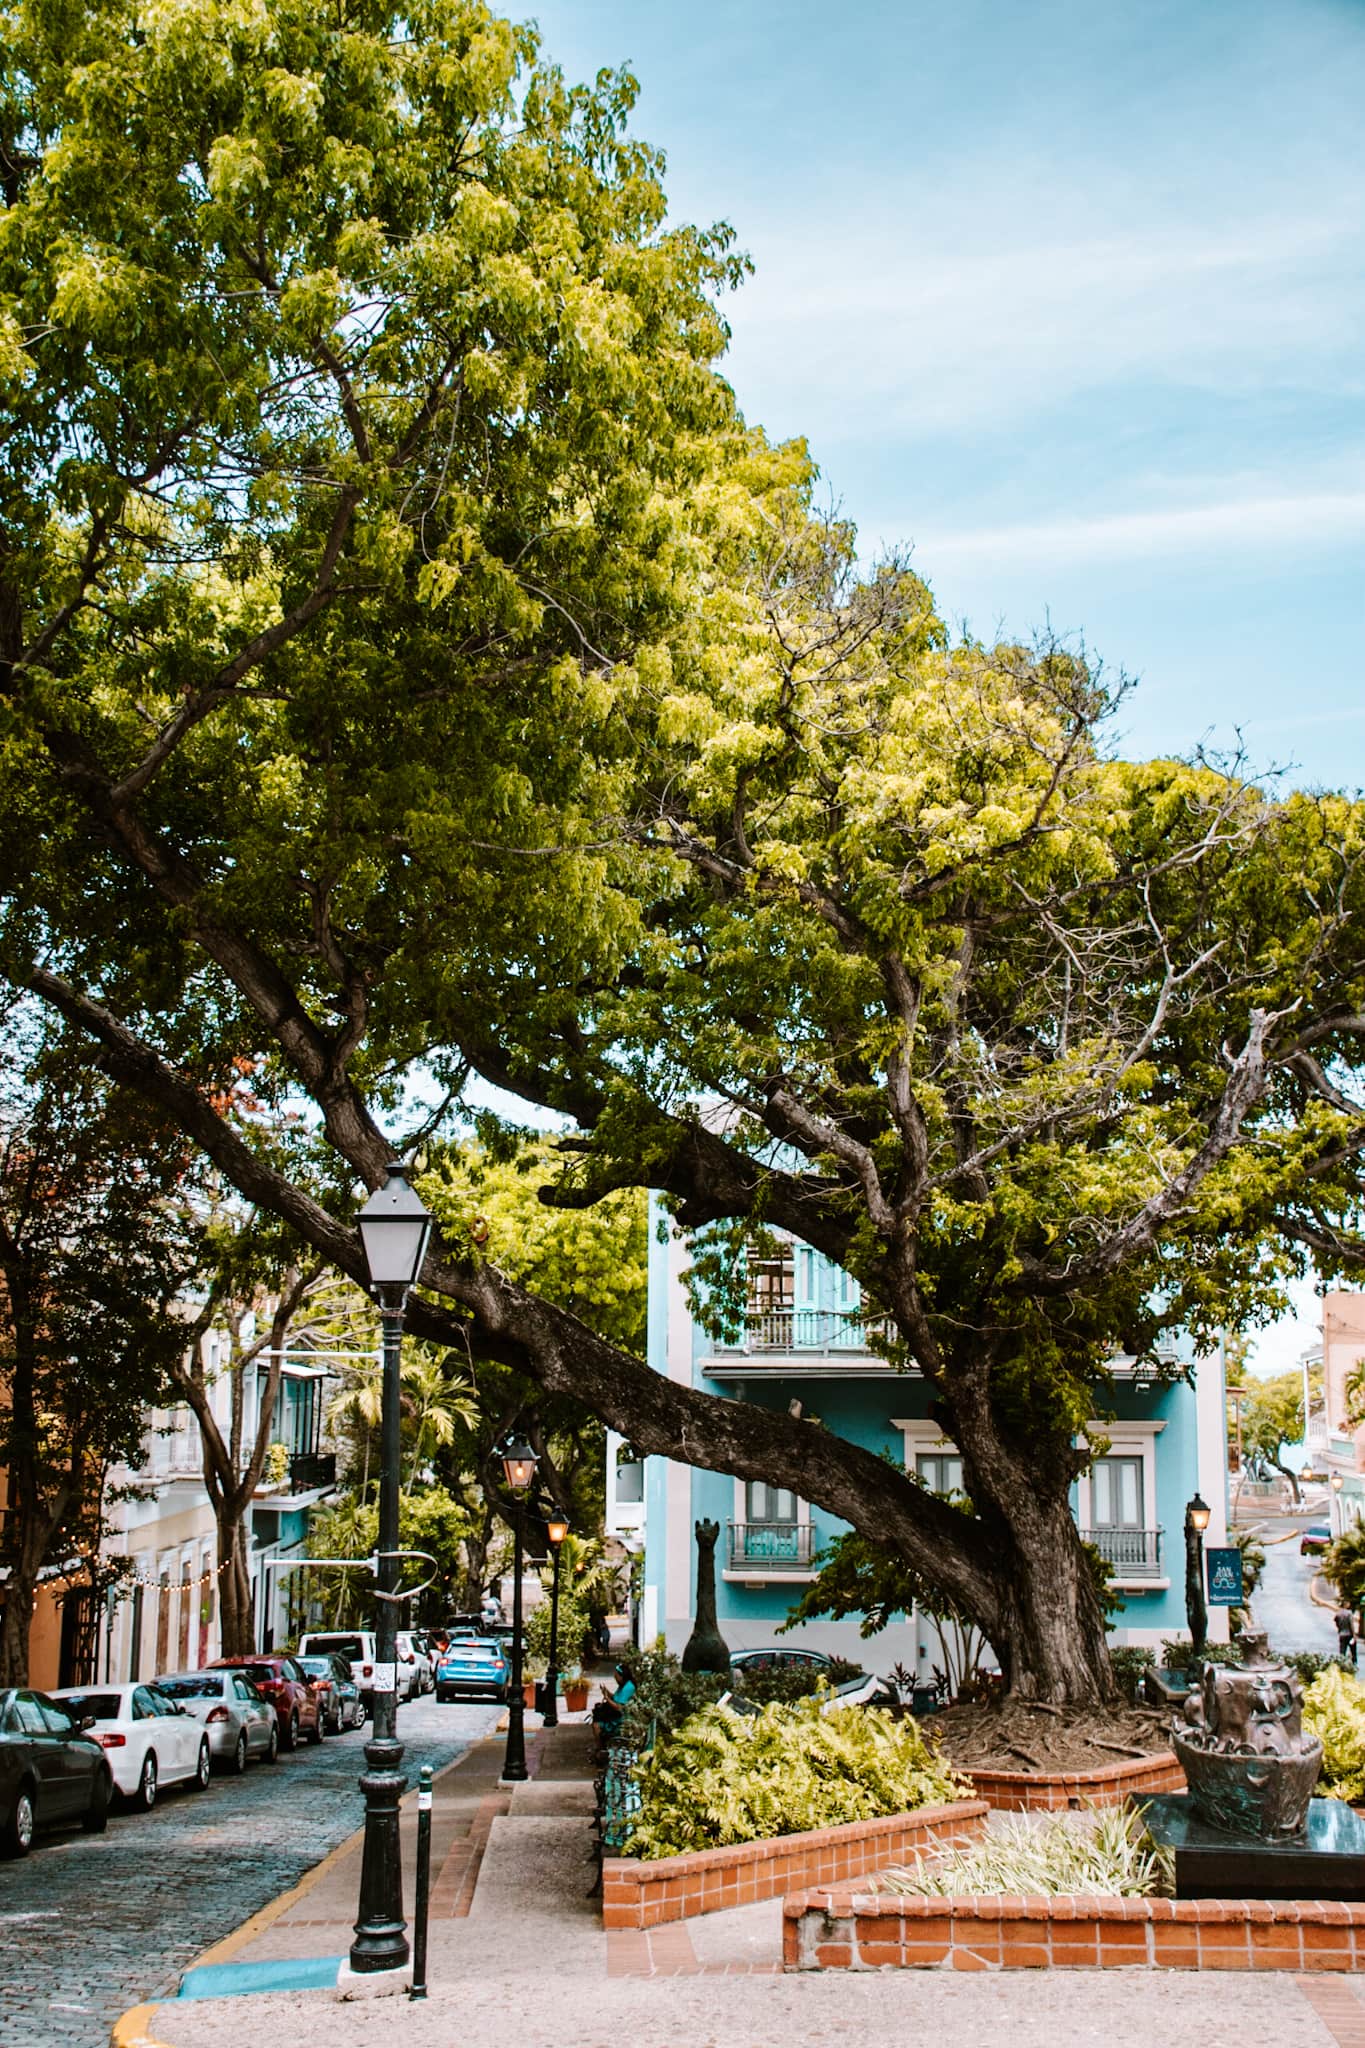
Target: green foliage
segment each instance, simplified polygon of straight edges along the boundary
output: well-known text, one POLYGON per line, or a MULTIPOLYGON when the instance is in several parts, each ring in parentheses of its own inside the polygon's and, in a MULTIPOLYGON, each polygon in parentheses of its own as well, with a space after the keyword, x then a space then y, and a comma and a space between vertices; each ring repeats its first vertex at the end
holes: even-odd
POLYGON ((1319 1789, 1323 1795, 1353 1802, 1365 1799, 1365 1688, 1357 1677, 1335 1662, 1319 1673, 1304 1695, 1303 1724, 1322 1740, 1324 1753, 1319 1789))
POLYGON ((1336 1587, 1345 1603, 1354 1608, 1365 1607, 1365 1523, 1355 1522, 1330 1544, 1323 1557, 1323 1571, 1336 1587))
POLYGON ((1304 1434, 1303 1375, 1297 1368, 1270 1379, 1245 1379, 1241 1408, 1241 1437, 1244 1460, 1252 1471, 1269 1467, 1290 1478, 1297 1498, 1297 1481, 1282 1460, 1285 1447, 1301 1441, 1304 1434))
POLYGON ((878 1889, 908 1896, 982 1895, 1009 1894, 1023 1897, 1061 1895, 1142 1897, 1173 1890, 1173 1869, 1146 1831, 1140 1815, 1123 1807, 1094 1812, 1092 1826, 1065 1814, 1038 1820, 1025 1816, 999 1818, 981 1842, 918 1860, 914 1868, 892 1868, 878 1878, 878 1889))
MULTIPOLYGON (((561 1594, 558 1617, 558 1655, 561 1672, 581 1667, 586 1651, 590 1624, 587 1609, 573 1597, 561 1594)), ((527 1618, 525 1637, 528 1649, 537 1659, 548 1659, 550 1636, 551 1605, 548 1599, 538 1602, 527 1618)))
POLYGON ((626 1647, 619 1659, 636 1686, 635 1695, 627 1707, 622 1726, 624 1737, 640 1746, 657 1738, 666 1738, 703 1708, 716 1702, 731 1684, 724 1673, 684 1673, 678 1658, 668 1651, 661 1636, 654 1645, 644 1648, 626 1647))
POLYGON ((894 1619, 908 1614, 914 1606, 944 1618, 954 1618, 952 1604, 929 1578, 917 1572, 891 1547, 853 1530, 835 1538, 817 1557, 817 1573, 791 1606, 779 1632, 787 1632, 808 1621, 831 1616, 838 1618, 858 1617, 862 1636, 869 1639, 894 1619))
POLYGON ((1151 1650, 1142 1646, 1127 1645, 1110 1649, 1110 1664, 1121 1695, 1130 1706, 1136 1704, 1144 1674, 1155 1667, 1155 1659, 1151 1650))
POLYGON ((790 1703, 816 1695, 861 1674, 858 1667, 840 1660, 829 1668, 801 1665, 748 1670, 734 1675, 734 1692, 752 1704, 760 1705, 776 1702, 790 1703))
POLYGON ((1294 1651, 1285 1653, 1278 1653, 1283 1661, 1296 1673, 1302 1685, 1307 1688, 1326 1671, 1333 1669, 1349 1669, 1344 1660, 1334 1654, 1306 1651, 1294 1651))
POLYGON ((1241 1552, 1242 1562, 1243 1592, 1248 1599, 1253 1595, 1262 1578, 1266 1562, 1266 1553, 1263 1545, 1254 1531, 1248 1528, 1238 1528, 1231 1531, 1231 1541, 1241 1552))
POLYGON ((1170 1671, 1189 1671, 1207 1664, 1226 1666, 1240 1666, 1243 1661, 1243 1652, 1239 1642, 1233 1641, 1226 1644, 1208 1643, 1196 1659, 1191 1642, 1187 1638, 1164 1639, 1161 1646, 1161 1666, 1170 1671))
POLYGON ((823 1710, 819 1697, 792 1704, 770 1704, 751 1717, 719 1705, 705 1707, 644 1755, 633 1770, 642 1798, 626 1852, 649 1858, 831 1826, 967 1797, 971 1791, 928 1747, 915 1722, 879 1710, 848 1707, 823 1710))
MULTIPOLYGON (((402 1548, 425 1552, 436 1560, 436 1582, 409 1612, 413 1620, 441 1618, 447 1604, 442 1585, 458 1572, 463 1544, 471 1527, 468 1508, 439 1485, 399 1497, 399 1541, 402 1548)), ((309 1556, 363 1558, 373 1554, 377 1540, 378 1516, 375 1502, 345 1495, 316 1511, 309 1525, 307 1544, 309 1556)), ((311 1572, 310 1596, 321 1606, 328 1628, 358 1625, 373 1614, 375 1580, 367 1569, 311 1572)), ((429 1575, 418 1559, 404 1562, 405 1582, 429 1575)))

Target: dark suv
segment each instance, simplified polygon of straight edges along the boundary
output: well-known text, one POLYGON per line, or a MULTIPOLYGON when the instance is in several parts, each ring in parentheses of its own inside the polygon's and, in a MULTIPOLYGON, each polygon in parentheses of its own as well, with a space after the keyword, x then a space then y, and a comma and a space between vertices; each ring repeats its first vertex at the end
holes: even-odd
POLYGON ((320 1742, 325 1731, 324 1710, 318 1694, 295 1657, 281 1653, 258 1653, 248 1658, 219 1658, 210 1668, 231 1670, 243 1674, 274 1708, 279 1729, 280 1746, 286 1750, 296 1747, 302 1732, 312 1743, 320 1742))

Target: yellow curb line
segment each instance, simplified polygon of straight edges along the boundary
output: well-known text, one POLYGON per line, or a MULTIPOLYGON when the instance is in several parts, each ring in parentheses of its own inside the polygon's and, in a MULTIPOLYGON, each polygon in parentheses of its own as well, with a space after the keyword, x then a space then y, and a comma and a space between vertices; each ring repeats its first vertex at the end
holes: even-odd
MULTIPOLYGON (((308 1871, 296 1885, 254 1913, 231 1934, 202 1953, 181 1972, 229 1960, 309 1892, 364 1836, 363 1824, 308 1871)), ((111 2048, 171 2048, 146 2030, 159 2005, 154 2002, 133 2007, 114 2023, 110 2036, 111 2048)), ((478 1745, 474 1743, 434 1775, 433 1785, 464 1763, 478 1745)), ((404 1796, 404 1803, 415 1796, 415 1789, 404 1796)))

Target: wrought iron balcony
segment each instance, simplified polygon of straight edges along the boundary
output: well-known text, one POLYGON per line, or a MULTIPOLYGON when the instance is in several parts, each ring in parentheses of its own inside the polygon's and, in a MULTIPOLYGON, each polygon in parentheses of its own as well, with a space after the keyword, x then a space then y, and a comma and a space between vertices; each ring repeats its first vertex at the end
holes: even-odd
POLYGON ((808 1570, 813 1554, 813 1526, 809 1523, 784 1522, 744 1523, 731 1522, 729 1526, 729 1567, 736 1570, 754 1568, 767 1572, 808 1570))
POLYGON ((1109 1563, 1117 1578, 1157 1577, 1161 1570, 1161 1547, 1162 1531, 1111 1527, 1081 1531, 1083 1540, 1094 1546, 1109 1563))
POLYGON ((792 1309, 748 1313, 742 1332, 721 1342, 720 1351, 754 1354, 790 1355, 798 1353, 867 1353, 873 1336, 882 1340, 891 1334, 885 1317, 865 1317, 857 1313, 820 1310, 792 1309))
POLYGON ((296 1492, 309 1491, 332 1485, 336 1481, 337 1459, 335 1454, 303 1453, 292 1456, 289 1463, 289 1478, 291 1490, 296 1492))

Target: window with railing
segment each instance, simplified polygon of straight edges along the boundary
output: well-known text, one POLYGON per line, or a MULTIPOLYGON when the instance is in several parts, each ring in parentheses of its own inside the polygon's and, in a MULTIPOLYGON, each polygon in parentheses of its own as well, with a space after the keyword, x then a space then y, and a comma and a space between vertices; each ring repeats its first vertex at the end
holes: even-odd
POLYGON ((1141 1456, 1110 1456, 1095 1459, 1090 1472, 1091 1528, 1082 1532, 1119 1576, 1156 1575, 1160 1568, 1160 1530, 1144 1527, 1144 1462, 1141 1456))

